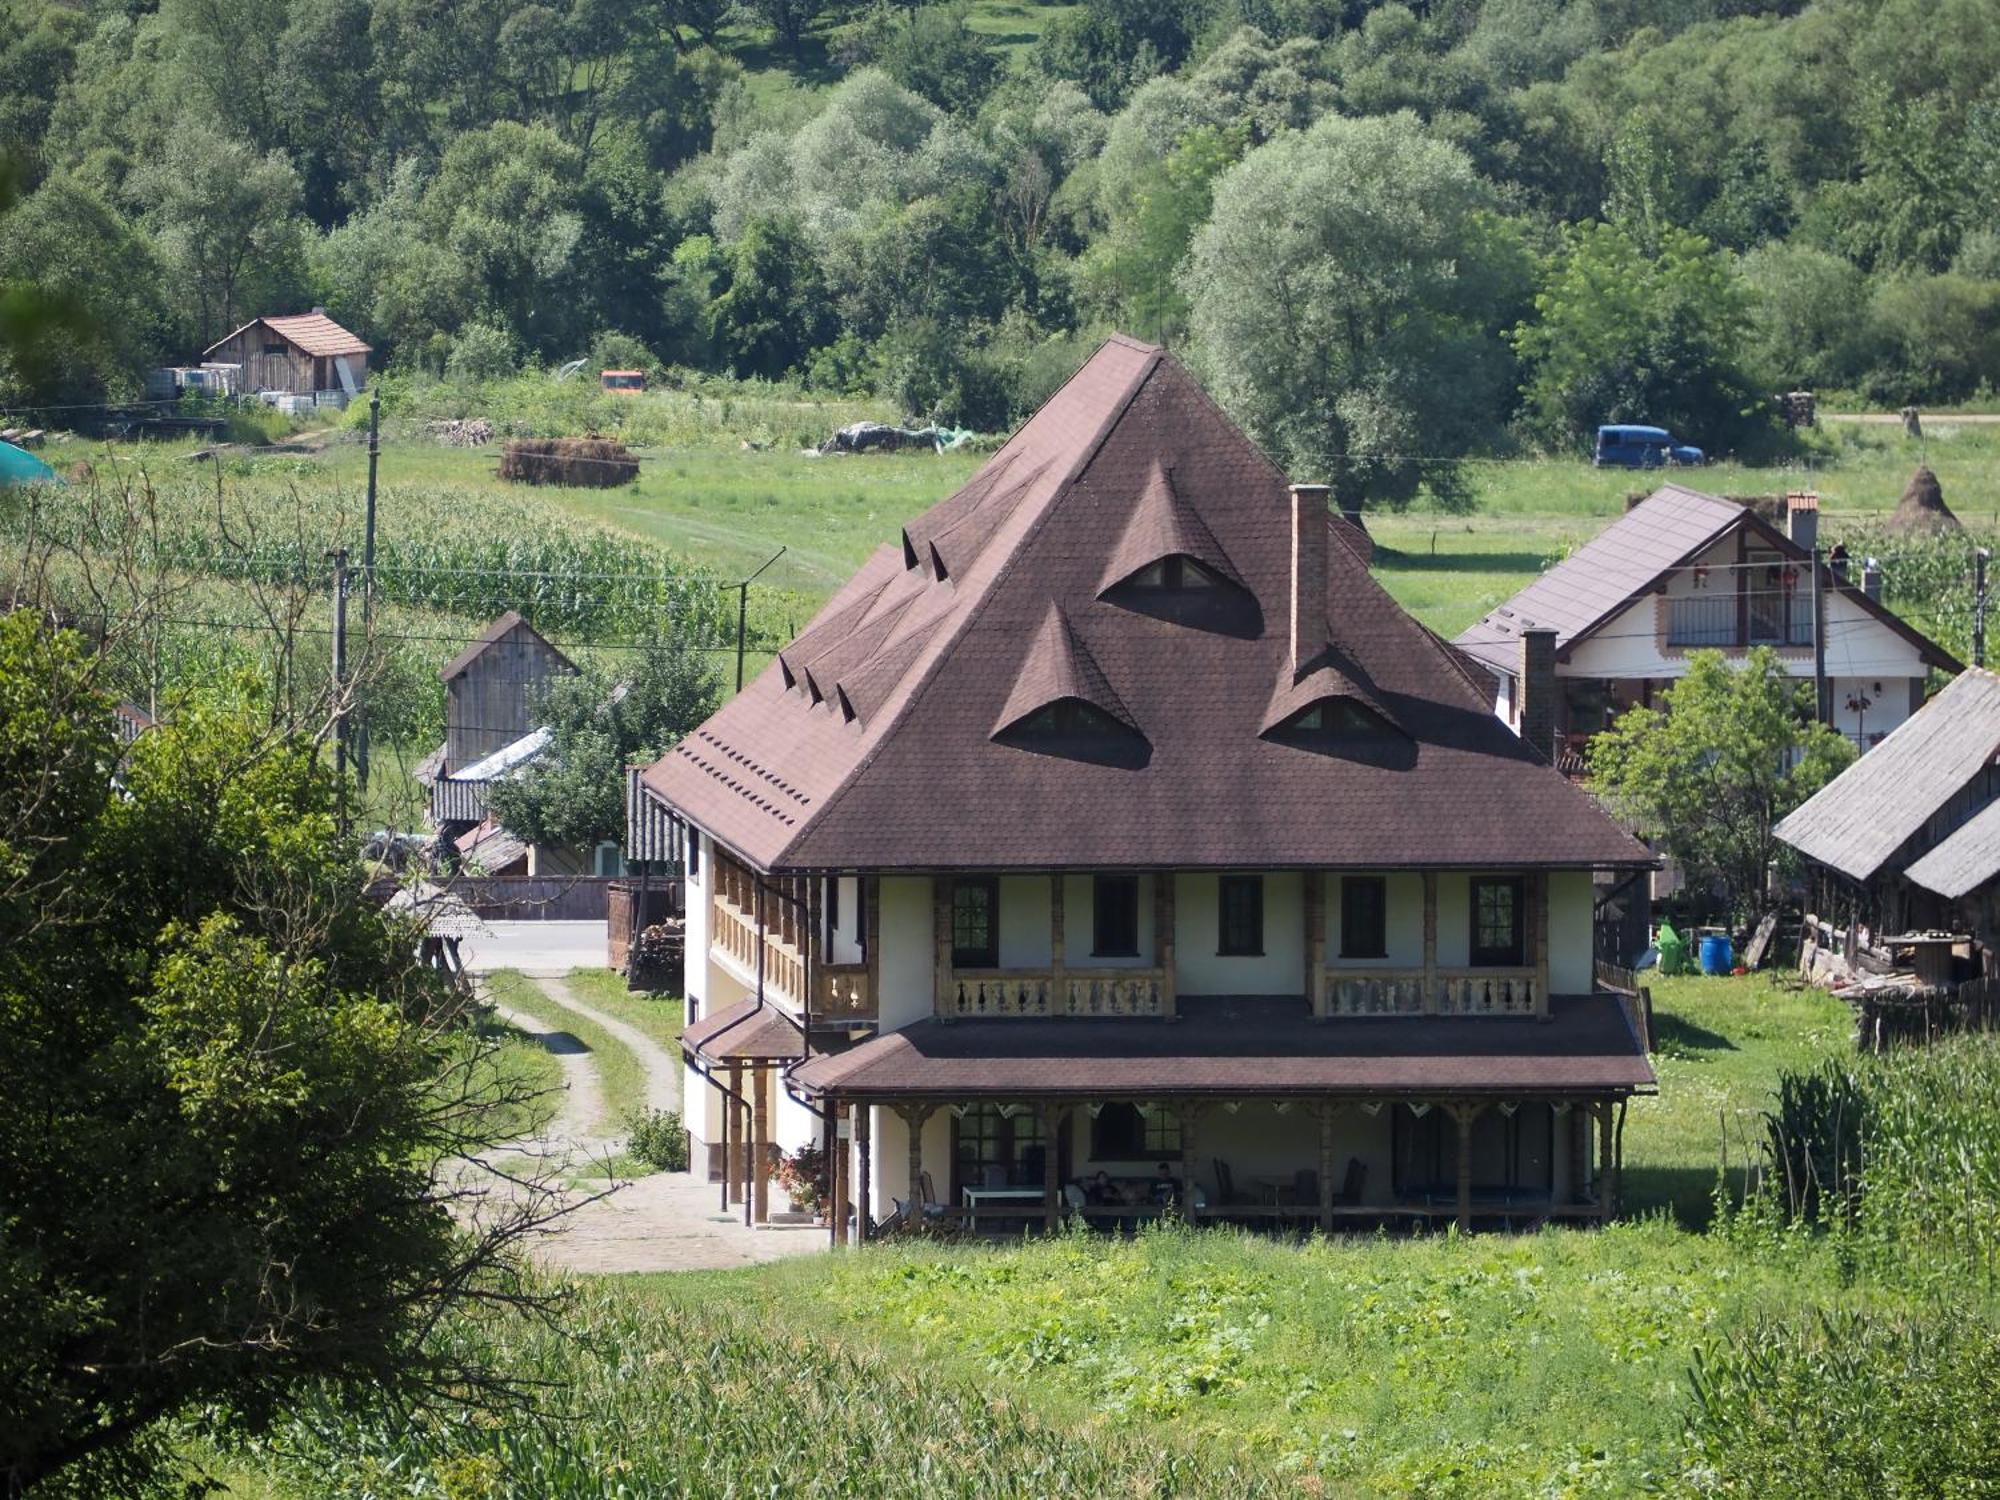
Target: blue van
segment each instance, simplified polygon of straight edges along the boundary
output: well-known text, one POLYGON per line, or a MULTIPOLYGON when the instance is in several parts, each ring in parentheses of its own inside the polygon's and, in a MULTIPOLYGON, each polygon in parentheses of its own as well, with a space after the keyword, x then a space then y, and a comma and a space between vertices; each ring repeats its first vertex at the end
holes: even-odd
POLYGON ((1676 444, 1668 431, 1660 427, 1618 424, 1599 426, 1594 457, 1594 466, 1646 469, 1673 466, 1699 466, 1706 460, 1702 449, 1676 444))

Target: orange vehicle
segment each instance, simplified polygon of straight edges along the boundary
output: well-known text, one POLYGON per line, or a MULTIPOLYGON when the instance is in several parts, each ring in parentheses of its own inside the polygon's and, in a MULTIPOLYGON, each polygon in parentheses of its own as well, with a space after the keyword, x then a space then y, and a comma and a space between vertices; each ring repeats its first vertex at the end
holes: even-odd
POLYGON ((601 370, 600 375, 601 388, 605 391, 620 394, 642 394, 646 388, 646 378, 644 372, 639 370, 601 370))

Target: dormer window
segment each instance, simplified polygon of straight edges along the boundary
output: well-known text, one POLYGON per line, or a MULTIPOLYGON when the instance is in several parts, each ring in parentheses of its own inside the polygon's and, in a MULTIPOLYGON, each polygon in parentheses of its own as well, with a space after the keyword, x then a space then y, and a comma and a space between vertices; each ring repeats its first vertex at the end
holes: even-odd
POLYGON ((1156 561, 1133 575, 1125 584, 1126 588, 1172 590, 1211 589, 1220 586, 1224 581, 1193 558, 1177 554, 1156 561))
POLYGON ((1132 731, 1106 712, 1078 698, 1063 698, 1043 707, 1011 726, 1013 733, 1081 738, 1130 735, 1132 731))
POLYGON ((1267 737, 1280 742, 1316 746, 1399 736, 1399 731, 1374 712, 1351 698, 1330 697, 1317 701, 1270 730, 1267 737))

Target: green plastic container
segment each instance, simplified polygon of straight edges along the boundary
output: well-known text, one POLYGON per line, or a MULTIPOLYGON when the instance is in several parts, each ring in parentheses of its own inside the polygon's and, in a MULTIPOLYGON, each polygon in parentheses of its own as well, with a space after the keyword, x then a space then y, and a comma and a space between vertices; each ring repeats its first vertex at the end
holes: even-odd
POLYGON ((1693 972, 1693 966, 1687 942, 1668 924, 1662 923, 1657 941, 1660 973, 1667 976, 1681 975, 1693 972))

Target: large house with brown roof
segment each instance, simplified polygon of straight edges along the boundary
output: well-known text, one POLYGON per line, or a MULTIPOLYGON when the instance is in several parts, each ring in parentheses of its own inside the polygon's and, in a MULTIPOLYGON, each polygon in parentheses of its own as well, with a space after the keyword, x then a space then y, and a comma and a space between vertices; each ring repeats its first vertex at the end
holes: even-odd
MULTIPOLYGON (((1553 706, 1564 768, 1580 772, 1584 743, 1630 706, 1656 703, 1698 649, 1739 656, 1760 645, 1773 648, 1794 677, 1812 679, 1815 667, 1811 550, 1817 537, 1818 499, 1810 493, 1789 495, 1785 530, 1738 502, 1668 483, 1458 637, 1455 643, 1493 676, 1495 712, 1517 728, 1532 687, 1518 668, 1531 631, 1548 631, 1558 689, 1553 706)), ((1947 652, 1881 604, 1879 571, 1865 570, 1859 587, 1837 559, 1822 565, 1825 624, 1826 720, 1866 751, 1921 706, 1930 670, 1957 671, 1959 665, 1947 652)))
POLYGON ((1173 1200, 1184 1214, 1324 1224, 1396 1216, 1519 1222, 1613 1213, 1623 1103, 1655 1082, 1626 1006, 1593 984, 1593 873, 1649 866, 1652 856, 1496 718, 1483 676, 1397 606, 1367 572, 1364 538, 1328 512, 1324 488, 1290 484, 1167 353, 1113 338, 963 487, 882 548, 759 678, 643 775, 642 792, 681 827, 687 883, 687 1118, 697 1157, 753 1218, 767 1210, 769 1150, 828 1144, 836 1239, 892 1214, 1133 1217, 1173 1200))

